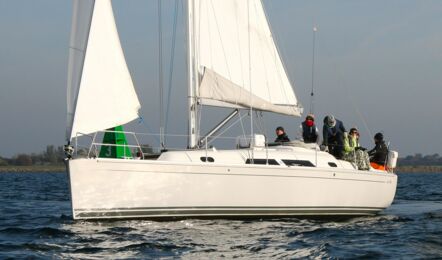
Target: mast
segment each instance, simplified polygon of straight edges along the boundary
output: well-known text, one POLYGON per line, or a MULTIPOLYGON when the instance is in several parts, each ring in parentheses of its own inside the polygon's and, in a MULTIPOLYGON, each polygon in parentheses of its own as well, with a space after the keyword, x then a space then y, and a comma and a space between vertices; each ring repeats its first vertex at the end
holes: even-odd
POLYGON ((194 0, 187 0, 187 11, 188 17, 187 22, 188 30, 187 34, 188 46, 188 97, 188 110, 189 114, 188 123, 188 148, 195 148, 197 144, 198 133, 197 124, 197 101, 196 92, 198 85, 198 74, 195 53, 195 42, 194 33, 195 29, 194 16, 194 0))

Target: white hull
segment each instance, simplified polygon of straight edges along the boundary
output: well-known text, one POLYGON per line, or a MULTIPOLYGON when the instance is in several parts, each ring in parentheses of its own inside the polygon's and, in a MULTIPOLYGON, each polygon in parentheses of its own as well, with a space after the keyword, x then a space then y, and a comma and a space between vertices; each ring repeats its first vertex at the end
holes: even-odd
MULTIPOLYGON (((245 149, 219 151, 212 149, 165 152, 156 160, 114 159, 73 159, 68 161, 73 219, 153 217, 190 217, 325 215, 350 215, 373 214, 389 206, 394 198, 397 181, 397 175, 378 171, 358 171, 354 164, 337 160, 329 154, 321 151, 314 145, 285 145, 269 148, 263 135, 254 135, 253 140, 244 136, 245 146, 240 137, 237 148, 249 148, 245 149)), ((266 111, 295 116, 301 114, 302 109, 298 102, 275 44, 261 1, 225 1, 189 1, 187 5, 189 85, 189 147, 197 148, 200 118, 199 105, 206 105, 266 111)), ((78 142, 79 137, 126 123, 138 118, 139 102, 122 51, 110 1, 85 1, 75 0, 74 5, 68 83, 68 140, 78 142)), ((103 143, 96 143, 96 135, 92 138, 91 151, 103 148, 103 143)), ((228 122, 224 120, 205 140, 205 144, 215 132, 228 122)), ((137 137, 133 134, 137 145, 125 147, 141 150, 137 137)), ((66 146, 67 153, 73 150, 66 146)))
POLYGON ((78 159, 70 160, 68 165, 71 189, 73 219, 116 218, 208 217, 273 216, 323 215, 364 215, 375 214, 391 205, 396 191, 397 178, 395 174, 372 171, 361 171, 338 168, 290 167, 263 165, 229 165, 204 163, 139 160, 107 159, 78 159))

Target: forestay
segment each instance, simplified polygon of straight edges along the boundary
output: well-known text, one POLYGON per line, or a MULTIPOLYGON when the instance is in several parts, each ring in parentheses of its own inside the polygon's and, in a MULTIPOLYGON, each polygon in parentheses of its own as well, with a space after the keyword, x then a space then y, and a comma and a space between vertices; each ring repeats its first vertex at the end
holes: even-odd
POLYGON ((137 118, 140 105, 124 56, 121 46, 110 0, 74 0, 70 48, 67 99, 67 136, 69 140, 76 136, 92 133, 126 123, 137 118))
POLYGON ((262 4, 260 0, 239 1, 235 0, 195 0, 195 52, 198 69, 202 79, 197 94, 203 104, 230 107, 253 108, 258 110, 269 111, 289 115, 300 116, 301 109, 298 103, 291 83, 288 77, 272 36, 262 4))

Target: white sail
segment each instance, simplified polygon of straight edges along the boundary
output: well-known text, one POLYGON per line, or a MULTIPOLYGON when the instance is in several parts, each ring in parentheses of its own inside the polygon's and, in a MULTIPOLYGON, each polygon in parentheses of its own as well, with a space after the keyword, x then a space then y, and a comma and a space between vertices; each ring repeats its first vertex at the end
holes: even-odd
POLYGON ((272 36, 261 0, 240 1, 236 0, 195 0, 195 42, 196 58, 202 79, 197 95, 203 104, 229 107, 233 106, 247 108, 252 107, 256 109, 289 115, 299 116, 301 110, 272 36))
POLYGON ((82 71, 86 48, 92 16, 94 0, 74 0, 73 3, 72 25, 69 49, 69 59, 67 85, 67 121, 66 138, 70 140, 75 107, 75 103, 78 92, 82 71))
POLYGON ((74 0, 73 20, 70 47, 70 56, 68 82, 68 122, 67 126, 68 138, 91 133, 126 123, 137 118, 140 105, 124 56, 117 31, 110 0, 74 0))

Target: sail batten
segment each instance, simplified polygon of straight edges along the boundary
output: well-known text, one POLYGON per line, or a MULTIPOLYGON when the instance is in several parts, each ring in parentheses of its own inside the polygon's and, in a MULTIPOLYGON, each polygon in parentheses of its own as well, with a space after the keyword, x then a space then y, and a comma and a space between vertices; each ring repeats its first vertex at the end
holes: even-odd
POLYGON ((202 79, 199 90, 199 98, 206 100, 217 100, 218 106, 223 103, 231 105, 231 99, 225 100, 217 98, 226 98, 226 93, 231 93, 232 99, 249 100, 248 102, 242 102, 241 107, 252 108, 279 113, 299 116, 302 110, 287 74, 272 35, 261 0, 238 1, 234 0, 195 0, 196 11, 195 9, 196 29, 197 62, 202 79), (226 89, 224 95, 219 95, 221 85, 218 81, 216 86, 207 86, 214 74, 217 78, 221 78, 226 89), (279 109, 279 107, 290 107, 289 111, 279 109))
POLYGON ((137 118, 140 105, 124 56, 121 46, 110 0, 74 0, 73 24, 71 37, 68 85, 68 122, 67 127, 68 139, 102 130, 127 123, 137 118))

